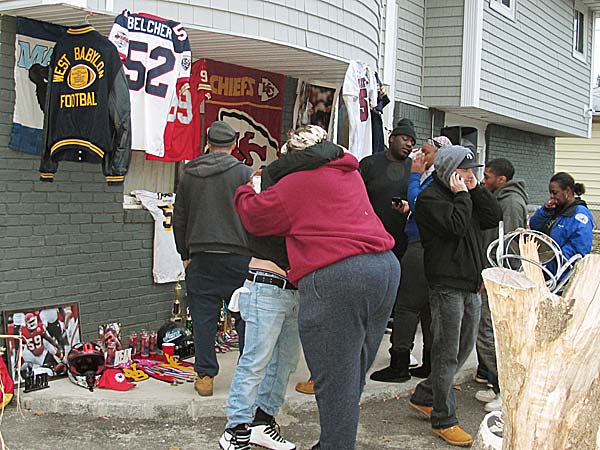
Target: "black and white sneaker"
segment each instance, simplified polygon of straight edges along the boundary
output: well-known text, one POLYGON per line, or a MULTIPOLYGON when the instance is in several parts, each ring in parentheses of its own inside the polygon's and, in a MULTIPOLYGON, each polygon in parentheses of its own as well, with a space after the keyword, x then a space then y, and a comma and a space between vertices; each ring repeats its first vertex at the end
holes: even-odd
POLYGON ((250 440, 251 432, 249 429, 240 430, 235 432, 231 429, 226 429, 221 437, 220 436, 219 443, 220 449, 225 450, 251 450, 250 444, 250 440))
POLYGON ((250 426, 251 435, 250 439, 250 443, 256 445, 272 450, 295 450, 296 446, 282 437, 280 433, 279 425, 273 419, 270 424, 258 423, 260 424, 254 424, 250 426))

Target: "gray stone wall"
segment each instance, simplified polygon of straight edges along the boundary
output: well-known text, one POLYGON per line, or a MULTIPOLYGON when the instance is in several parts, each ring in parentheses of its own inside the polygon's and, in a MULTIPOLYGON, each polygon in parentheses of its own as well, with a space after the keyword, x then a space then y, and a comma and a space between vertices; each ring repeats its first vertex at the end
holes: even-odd
POLYGON ((555 151, 555 138, 492 124, 487 127, 486 134, 486 157, 488 161, 497 158, 505 158, 511 161, 515 168, 515 179, 525 180, 530 204, 541 205, 548 197, 548 183, 554 171, 555 151))
POLYGON ((100 165, 61 162, 54 183, 39 182, 39 158, 9 149, 8 144, 14 104, 14 56, 15 18, 0 17, 0 189, 3 193, 0 197, 0 310, 9 310, 80 301, 82 333, 85 339, 94 339, 99 324, 120 320, 125 330, 156 329, 169 317, 174 291, 174 284, 154 285, 152 277, 153 220, 147 210, 123 211, 123 188, 107 186, 100 165))

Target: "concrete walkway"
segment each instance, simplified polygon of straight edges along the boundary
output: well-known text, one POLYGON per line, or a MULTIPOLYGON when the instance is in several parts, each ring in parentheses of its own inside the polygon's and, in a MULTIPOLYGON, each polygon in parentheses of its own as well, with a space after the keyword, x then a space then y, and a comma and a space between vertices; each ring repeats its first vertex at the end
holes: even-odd
MULTIPOLYGON (((24 409, 45 412, 55 412, 65 414, 79 414, 99 417, 104 416, 128 418, 156 418, 173 419, 180 418, 184 415, 193 419, 201 417, 224 417, 228 393, 238 355, 237 351, 218 355, 221 373, 215 378, 214 393, 213 397, 199 397, 195 391, 192 383, 174 386, 151 378, 141 382, 134 388, 125 392, 102 389, 97 389, 92 392, 73 384, 66 378, 57 379, 50 382, 50 388, 26 394, 21 393, 20 401, 24 409)), ((315 396, 298 393, 294 389, 296 382, 308 380, 309 372, 302 356, 297 370, 290 378, 286 400, 281 412, 316 409, 315 396)), ((385 383, 373 382, 368 377, 362 399, 362 403, 375 399, 379 400, 409 395, 420 380, 415 378, 405 383, 385 383)), ((375 362, 370 371, 378 370, 389 364, 389 335, 385 334, 375 362)), ((460 383, 473 376, 476 366, 475 351, 471 356, 457 377, 456 383, 460 383)), ((415 357, 420 358, 421 340, 420 334, 416 337, 415 348, 415 357)))

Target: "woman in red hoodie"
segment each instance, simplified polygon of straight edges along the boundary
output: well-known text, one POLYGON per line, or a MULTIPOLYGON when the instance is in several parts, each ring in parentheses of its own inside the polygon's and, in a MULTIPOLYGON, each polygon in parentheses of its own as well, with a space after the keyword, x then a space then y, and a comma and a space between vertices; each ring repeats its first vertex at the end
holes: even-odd
MULTIPOLYGON (((394 243, 372 208, 359 172, 357 159, 349 152, 340 152, 340 156, 314 169, 314 165, 291 164, 274 185, 257 194, 250 184, 238 187, 235 197, 235 207, 245 228, 251 233, 260 236, 284 236, 290 265, 288 277, 299 289, 300 298, 299 329, 305 357, 314 382, 321 423, 320 442, 312 449, 329 450, 354 450, 359 414, 359 402, 367 372, 375 357, 395 299, 400 277, 399 263, 390 250, 394 243)), ((277 161, 279 169, 286 166, 286 160, 291 160, 294 153, 304 151, 313 155, 335 151, 338 146, 326 140, 327 134, 321 127, 308 125, 293 132, 282 150, 285 155, 277 161)))

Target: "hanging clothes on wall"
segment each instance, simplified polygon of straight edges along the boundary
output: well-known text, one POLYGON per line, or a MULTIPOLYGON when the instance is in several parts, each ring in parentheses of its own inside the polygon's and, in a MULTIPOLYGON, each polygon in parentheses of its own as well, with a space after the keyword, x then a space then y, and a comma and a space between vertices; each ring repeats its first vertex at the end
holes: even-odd
POLYGON ((206 101, 204 126, 207 130, 214 121, 221 120, 227 122, 238 134, 237 144, 232 155, 244 163, 257 169, 278 158, 282 124, 285 81, 284 75, 211 60, 207 60, 207 67, 210 75, 211 99, 206 101))
POLYGON ((42 151, 44 112, 49 66, 56 41, 63 37, 68 27, 66 27, 29 19, 17 17, 16 22, 15 61, 14 75, 15 85, 15 101, 12 127, 8 146, 12 149, 31 154, 40 155, 42 151))
POLYGON ((115 44, 125 68, 131 96, 132 136, 132 148, 159 157, 164 157, 164 134, 171 105, 182 92, 188 89, 191 65, 191 51, 187 33, 181 23, 144 13, 132 13, 126 10, 116 18, 108 39, 115 44))
POLYGON ((135 190, 130 193, 142 204, 142 206, 151 213, 155 223, 153 245, 153 278, 155 283, 166 283, 180 281, 185 279, 185 270, 180 256, 176 249, 172 225, 172 216, 175 197, 175 193, 159 193, 142 190, 135 190))
POLYGON ((362 62, 356 61, 351 61, 346 72, 342 92, 343 98, 347 108, 350 127, 349 146, 348 150, 356 156, 359 161, 364 157, 372 154, 371 108, 377 104, 377 83, 375 77, 375 72, 362 62))
POLYGON ((201 155, 201 124, 200 109, 203 102, 211 97, 211 88, 205 59, 200 59, 192 64, 190 79, 190 89, 182 91, 179 95, 173 98, 164 134, 164 155, 160 157, 146 152, 146 160, 157 160, 165 162, 174 162, 194 159, 201 155))
POLYGON ((51 59, 45 111, 43 147, 40 169, 40 180, 52 182, 60 160, 101 164, 108 184, 122 184, 129 165, 131 144, 131 131, 129 93, 127 82, 119 56, 113 44, 90 25, 86 24, 69 28, 63 38, 57 42, 51 59))

